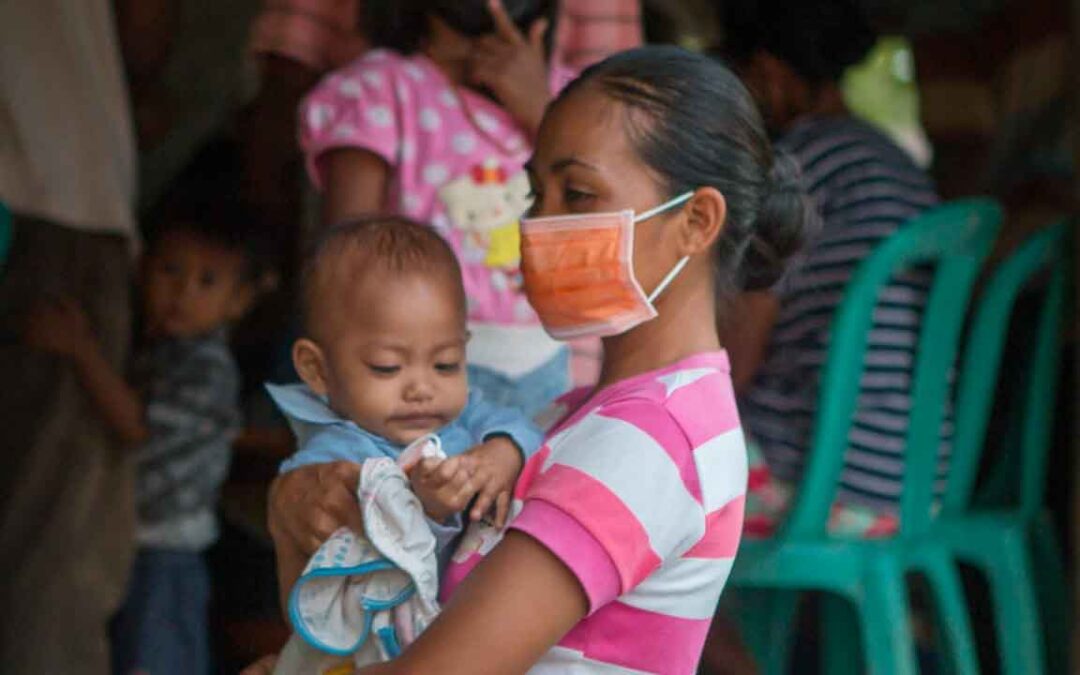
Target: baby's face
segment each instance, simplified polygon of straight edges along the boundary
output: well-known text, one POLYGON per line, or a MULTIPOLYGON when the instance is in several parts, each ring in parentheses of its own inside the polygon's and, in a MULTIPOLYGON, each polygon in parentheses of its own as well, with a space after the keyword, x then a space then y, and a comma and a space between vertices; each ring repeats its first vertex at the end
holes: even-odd
POLYGON ((427 277, 423 275, 375 274, 338 295, 343 301, 336 311, 337 317, 328 317, 324 338, 319 343, 324 356, 326 389, 332 409, 367 430, 403 446, 457 419, 466 405, 468 392, 465 361, 467 333, 461 300, 450 283, 441 277, 427 277))

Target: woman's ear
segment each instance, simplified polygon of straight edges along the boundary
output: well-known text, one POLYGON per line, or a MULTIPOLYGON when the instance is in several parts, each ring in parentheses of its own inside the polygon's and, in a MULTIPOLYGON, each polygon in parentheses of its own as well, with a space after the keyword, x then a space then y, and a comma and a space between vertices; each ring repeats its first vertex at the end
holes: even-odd
POLYGON ((293 344, 292 355, 294 366, 303 381, 312 391, 321 396, 326 396, 328 392, 325 357, 320 347, 314 342, 307 338, 300 338, 293 344))
POLYGON ((702 187, 695 191, 694 195, 687 203, 685 210, 686 216, 683 232, 680 255, 691 256, 706 251, 720 235, 726 220, 726 200, 720 191, 712 187, 702 187))

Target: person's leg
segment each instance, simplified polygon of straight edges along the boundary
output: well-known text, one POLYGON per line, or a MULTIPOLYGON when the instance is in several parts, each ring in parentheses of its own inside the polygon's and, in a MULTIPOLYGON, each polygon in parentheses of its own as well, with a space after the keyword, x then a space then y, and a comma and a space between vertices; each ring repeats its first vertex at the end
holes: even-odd
POLYGON ((0 284, 0 366, 10 384, 0 391, 0 480, 0 597, 8 607, 18 607, 0 619, 0 660, 8 674, 51 672, 107 673, 108 669, 106 624, 123 593, 132 542, 132 461, 120 452, 85 398, 70 368, 60 360, 25 348, 18 341, 24 311, 47 295, 67 295, 82 303, 111 363, 123 369, 129 336, 129 252, 123 238, 83 233, 35 219, 16 217, 15 242, 0 284))
POLYGON ((139 552, 133 572, 129 595, 114 624, 114 675, 133 675, 144 673, 155 675, 208 675, 210 671, 207 619, 209 592, 208 574, 202 556, 196 553, 144 549, 139 552))

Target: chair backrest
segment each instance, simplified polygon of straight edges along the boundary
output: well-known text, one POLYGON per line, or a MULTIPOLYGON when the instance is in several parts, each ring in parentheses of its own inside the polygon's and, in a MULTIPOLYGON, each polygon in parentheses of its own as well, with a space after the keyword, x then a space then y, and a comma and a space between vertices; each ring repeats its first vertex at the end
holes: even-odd
POLYGON ((1005 455, 1017 462, 1005 469, 1019 480, 1019 509, 1033 517, 1042 508, 1057 386, 1062 326, 1069 286, 1071 223, 1064 221, 1033 235, 997 268, 982 293, 968 336, 957 396, 955 439, 943 509, 947 513, 957 513, 969 507, 984 447, 1011 317, 1018 297, 1034 276, 1043 272, 1049 273, 1037 319, 1031 352, 1017 356, 1025 371, 1023 391, 1017 398, 1019 408, 1017 446, 1005 455))
POLYGON ((902 535, 922 532, 929 526, 943 416, 959 339, 974 281, 996 235, 1002 218, 1000 209, 992 200, 972 199, 946 204, 925 212, 890 236, 862 263, 849 282, 841 304, 831 323, 829 351, 821 380, 811 449, 795 505, 784 524, 784 536, 818 538, 825 535, 828 514, 836 495, 853 422, 870 331, 879 294, 898 272, 922 264, 934 265, 933 281, 922 317, 912 385, 900 511, 902 535))

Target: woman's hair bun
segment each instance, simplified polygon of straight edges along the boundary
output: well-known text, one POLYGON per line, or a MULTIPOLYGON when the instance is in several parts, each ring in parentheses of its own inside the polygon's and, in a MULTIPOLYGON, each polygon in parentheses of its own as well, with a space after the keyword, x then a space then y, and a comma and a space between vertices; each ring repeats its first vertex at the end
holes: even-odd
POLYGON ((783 276, 788 259, 800 250, 816 226, 817 216, 802 186, 799 167, 792 157, 779 151, 775 155, 763 201, 744 247, 737 274, 739 285, 743 291, 765 290, 777 283, 783 276))

